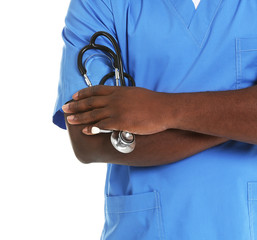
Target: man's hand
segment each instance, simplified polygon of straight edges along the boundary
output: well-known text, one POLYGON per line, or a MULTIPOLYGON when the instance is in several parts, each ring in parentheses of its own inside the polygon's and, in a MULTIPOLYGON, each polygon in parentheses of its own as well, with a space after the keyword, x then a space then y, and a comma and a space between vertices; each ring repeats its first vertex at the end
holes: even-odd
POLYGON ((245 89, 224 91, 183 93, 160 93, 137 87, 124 87, 94 86, 80 91, 73 96, 74 102, 70 103, 63 108, 65 112, 73 114, 68 119, 69 124, 86 124, 89 126, 84 129, 84 133, 90 133, 93 125, 101 129, 120 130, 126 131, 140 135, 148 135, 160 132, 169 129, 176 129, 204 134, 253 144, 257 144, 257 86, 253 86, 245 89))
POLYGON ((168 125, 172 122, 170 118, 168 123, 166 113, 171 111, 171 107, 168 111, 164 110, 167 108, 167 104, 170 100, 171 94, 161 93, 148 90, 143 88, 135 87, 121 87, 103 86, 99 85, 83 89, 73 95, 74 101, 63 106, 64 113, 72 114, 66 120, 72 125, 85 124, 88 126, 83 129, 83 134, 92 135, 91 130, 93 126, 101 129, 118 130, 128 131, 128 132, 141 135, 147 135, 157 133, 166 130, 168 125))
POLYGON ((153 166, 166 164, 178 161, 193 155, 209 148, 228 141, 228 139, 205 135, 192 132, 173 129, 166 129, 169 124, 177 125, 175 110, 181 106, 174 99, 179 94, 158 93, 143 88, 133 87, 124 87, 94 86, 80 91, 73 95, 73 101, 64 106, 66 123, 75 154, 82 163, 101 162, 135 166, 153 166), (92 125, 102 129, 123 130, 138 134, 135 141, 137 141, 135 150, 129 154, 123 154, 115 150, 111 144, 109 134, 99 134, 95 136, 90 136, 92 125), (72 120, 70 116, 76 117, 72 120), (85 134, 81 134, 82 130, 85 134))

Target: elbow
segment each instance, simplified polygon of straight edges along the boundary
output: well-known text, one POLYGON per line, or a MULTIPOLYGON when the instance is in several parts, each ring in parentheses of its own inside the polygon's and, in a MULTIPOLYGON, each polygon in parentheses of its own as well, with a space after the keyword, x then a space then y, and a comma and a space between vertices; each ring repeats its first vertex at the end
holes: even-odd
POLYGON ((86 157, 81 155, 81 154, 74 152, 74 153, 76 157, 80 162, 84 164, 88 164, 93 162, 90 158, 86 156, 86 157))
POLYGON ((82 163, 84 164, 88 164, 94 162, 90 153, 91 152, 87 152, 83 151, 84 150, 79 148, 79 147, 73 145, 73 151, 77 159, 78 160, 82 163))
POLYGON ((106 142, 109 137, 105 135, 88 136, 82 133, 83 125, 71 125, 67 123, 67 127, 69 134, 73 150, 76 157, 81 163, 87 164, 95 162, 104 162, 104 157, 106 156, 105 151, 106 142))
POLYGON ((102 140, 92 136, 85 136, 84 139, 78 139, 74 140, 74 139, 71 141, 74 154, 78 160, 82 163, 86 164, 100 162, 104 162, 104 157, 105 159, 106 154, 104 154, 103 145, 103 141, 102 140))

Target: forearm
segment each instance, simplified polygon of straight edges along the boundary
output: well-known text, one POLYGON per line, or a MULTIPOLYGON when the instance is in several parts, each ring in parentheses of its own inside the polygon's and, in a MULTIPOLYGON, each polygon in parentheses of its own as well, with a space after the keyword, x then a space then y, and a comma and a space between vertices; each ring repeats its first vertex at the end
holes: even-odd
POLYGON ((110 139, 110 134, 101 134, 93 136, 89 136, 82 133, 82 130, 86 125, 71 125, 66 122, 75 154, 82 163, 101 162, 135 166, 151 166, 167 164, 181 160, 207 149, 227 141, 228 139, 211 136, 190 132, 178 130, 168 130, 155 134, 145 136, 137 135, 136 138, 136 148, 132 153, 128 154, 119 153, 111 144, 110 139))
POLYGON ((171 109, 167 115, 168 127, 173 128, 201 133, 236 140, 253 144, 257 144, 257 86, 254 87, 232 91, 208 92, 171 94, 167 103, 166 109, 171 109))

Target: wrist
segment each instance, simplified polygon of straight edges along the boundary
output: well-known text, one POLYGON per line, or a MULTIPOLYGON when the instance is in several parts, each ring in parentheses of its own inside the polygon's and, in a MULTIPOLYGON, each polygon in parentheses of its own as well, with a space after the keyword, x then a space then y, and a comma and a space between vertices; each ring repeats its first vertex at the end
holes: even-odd
POLYGON ((164 121, 164 125, 166 129, 178 129, 179 127, 179 121, 180 109, 179 94, 175 93, 164 93, 163 102, 163 111, 164 121))

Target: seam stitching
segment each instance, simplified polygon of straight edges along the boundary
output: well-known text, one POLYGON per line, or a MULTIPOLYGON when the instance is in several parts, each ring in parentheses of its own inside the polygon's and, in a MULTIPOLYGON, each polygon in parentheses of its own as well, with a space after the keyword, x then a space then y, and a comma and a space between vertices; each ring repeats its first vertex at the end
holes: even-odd
POLYGON ((240 50, 239 52, 246 52, 257 51, 257 49, 248 49, 244 50, 240 50))
POLYGON ((158 194, 155 190, 155 203, 157 207, 157 223, 158 227, 157 225, 159 236, 160 240, 161 238, 161 233, 160 224, 159 209, 159 207, 158 194))
POLYGON ((131 213, 145 211, 149 210, 158 209, 158 207, 155 207, 151 208, 143 209, 131 211, 105 211, 109 214, 113 214, 124 213, 131 213))
POLYGON ((220 0, 219 4, 218 4, 211 20, 209 26, 208 26, 204 36, 200 44, 200 48, 202 47, 205 41, 205 39, 206 39, 209 32, 211 26, 214 20, 215 16, 216 16, 221 4, 223 0, 220 0))
POLYGON ((191 38, 192 38, 194 42, 197 46, 198 47, 200 48, 201 47, 197 40, 193 34, 189 29, 186 24, 183 18, 180 13, 179 13, 177 9, 174 5, 173 2, 171 5, 181 21, 184 26, 186 30, 189 34, 191 38))

